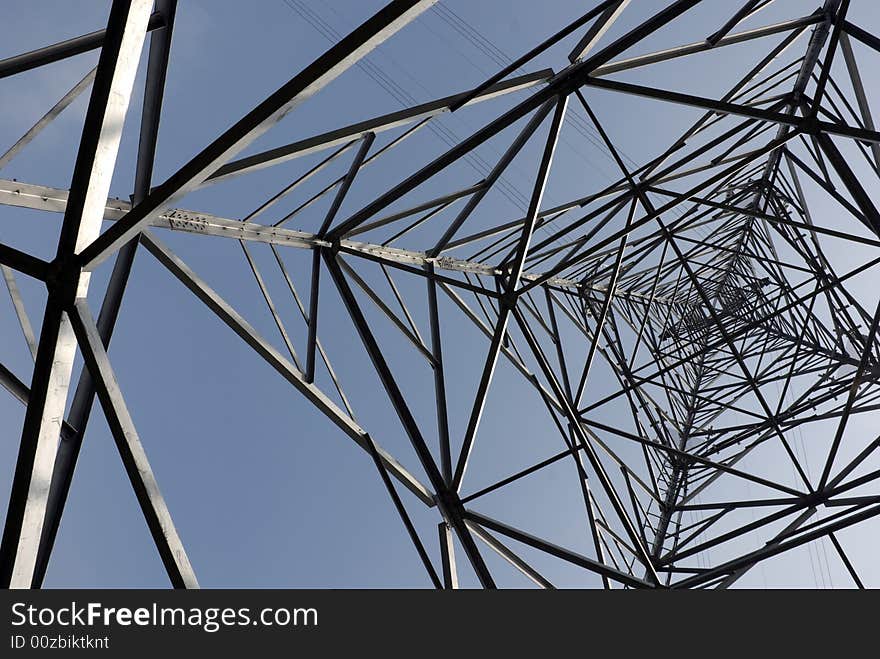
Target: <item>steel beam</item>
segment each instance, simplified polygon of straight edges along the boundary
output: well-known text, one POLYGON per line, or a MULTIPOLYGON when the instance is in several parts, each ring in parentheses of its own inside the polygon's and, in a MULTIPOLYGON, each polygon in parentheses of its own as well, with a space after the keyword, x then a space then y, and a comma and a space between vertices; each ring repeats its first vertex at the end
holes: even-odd
MULTIPOLYGON (((70 416, 77 433, 62 439, 57 450, 35 571, 34 586, 41 586, 50 558, 95 396, 95 388, 88 369, 84 369, 75 390, 70 416)), ((135 189, 131 200, 136 204, 145 197, 150 187, 158 133, 162 102, 176 11, 176 0, 159 0, 155 6, 165 21, 165 29, 151 35, 139 139, 138 156, 135 174, 135 189)), ((124 247, 117 255, 98 318, 97 327, 105 351, 108 346, 121 305, 124 292, 133 263, 138 242, 133 242, 124 247)), ((105 204, 104 215, 106 219, 107 208, 105 204)))
POLYGON ((69 316, 86 364, 89 370, 104 412, 130 481, 171 582, 175 588, 198 588, 198 583, 180 538, 178 534, 126 405, 103 345, 103 341, 84 299, 79 299, 69 316))
POLYGON ((32 585, 54 463, 54 455, 59 437, 76 347, 76 343, 67 313, 76 298, 84 298, 88 290, 89 274, 81 272, 75 265, 76 257, 99 233, 124 121, 152 7, 152 0, 116 1, 112 6, 87 112, 56 256, 50 279, 50 289, 42 326, 28 405, 0 553, 0 580, 9 587, 27 588, 32 585))
POLYGON ((176 200, 193 190, 249 144, 272 127, 297 106, 315 94, 379 45, 430 7, 437 0, 398 0, 387 5, 271 95, 204 149, 139 203, 125 216, 84 249, 79 259, 86 270, 91 270, 132 239, 147 226, 150 219, 172 205, 176 200))

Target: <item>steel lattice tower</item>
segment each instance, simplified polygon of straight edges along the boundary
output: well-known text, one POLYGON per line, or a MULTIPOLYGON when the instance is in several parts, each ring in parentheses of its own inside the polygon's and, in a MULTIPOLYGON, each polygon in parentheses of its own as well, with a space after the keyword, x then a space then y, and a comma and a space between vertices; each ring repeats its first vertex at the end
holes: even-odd
POLYGON ((497 554, 541 587, 555 586, 528 557, 541 554, 596 575, 608 587, 729 587, 755 565, 813 542, 827 542, 857 587, 866 585, 839 534, 880 514, 878 437, 852 431, 851 417, 876 413, 880 306, 855 284, 878 270, 880 214, 872 198, 880 169, 880 140, 858 59, 880 51, 874 27, 850 21, 848 0, 788 3, 800 12, 784 22, 741 29, 775 0, 726 3, 714 32, 659 51, 644 44, 708 5, 702 0, 651 3, 605 0, 473 89, 241 157, 243 149, 434 4, 431 0, 392 1, 269 96, 167 179, 157 184, 152 174, 176 5, 176 0, 114 0, 106 29, 0 61, 0 79, 100 48, 99 64, 0 158, 2 168, 79 95, 90 94, 70 190, 0 179, 0 204, 63 214, 56 255, 51 261, 0 243, 4 276, 35 364, 25 379, 0 365, 3 387, 27 406, 0 553, 4 585, 41 586, 96 394, 172 585, 197 588, 197 581, 116 380, 107 351, 136 250, 148 252, 370 458, 435 587, 457 587, 457 568, 466 563, 485 588, 499 585, 484 555, 497 554), (550 420, 558 451, 506 477, 465 492, 463 482, 476 444, 501 440, 479 434, 489 391, 508 372, 524 379, 550 420), (359 422, 321 338, 325 304, 342 305, 419 463, 411 471, 359 422), (565 464, 578 492, 572 521, 589 537, 589 552, 575 551, 480 511, 481 500, 556 466, 565 464), (282 342, 267 339, 159 238, 167 231, 239 243, 282 342), (398 182, 368 189, 369 202, 353 210, 346 202, 367 169, 422 128, 476 106, 492 115, 476 132, 415 164, 398 182), (642 98, 699 114, 683 133, 657 123, 666 147, 635 163, 622 153, 593 100, 597 94, 642 98), (584 183, 581 194, 558 206, 543 202, 560 138, 573 112, 584 118, 617 169, 611 186, 584 183), (321 159, 245 217, 232 218, 180 208, 188 193, 315 154, 321 159), (749 44, 753 60, 723 95, 704 95, 678 89, 638 84, 626 76, 686 61, 688 67, 737 44, 749 44), (441 328, 464 322, 483 336, 479 374, 462 423, 450 423, 449 389, 457 386, 444 362, 453 349, 441 328), (134 188, 130 201, 109 196, 123 122, 128 113, 142 50, 148 59, 134 188), (514 161, 526 161, 533 176, 522 215, 505 217, 484 210, 514 161), (299 310, 298 318, 282 317, 253 254, 268 247, 299 310), (46 283, 48 297, 38 336, 32 330, 15 280, 20 274, 46 283), (480 180, 463 181, 457 166, 491 140, 504 147, 480 180), (115 264, 98 315, 86 301, 90 272, 110 258, 115 264), (315 176, 327 184, 288 215, 267 219, 315 176), (415 353, 422 391, 403 386, 397 352, 415 353), (293 230, 288 222, 321 198, 329 203, 307 230, 293 230), (520 73, 562 43, 571 54, 552 69, 520 73), (410 514, 414 505, 437 511, 430 543, 410 514), (310 278, 301 294, 288 270, 289 258, 308 259, 310 278), (413 398, 430 397, 436 417, 429 428, 414 410, 413 398), (87 365, 73 388, 70 381, 77 351, 87 365), (345 174, 333 179, 324 169, 347 158, 345 174), (812 427, 808 450, 798 446, 798 432, 812 427), (304 328, 301 340, 286 328, 293 322, 304 328))

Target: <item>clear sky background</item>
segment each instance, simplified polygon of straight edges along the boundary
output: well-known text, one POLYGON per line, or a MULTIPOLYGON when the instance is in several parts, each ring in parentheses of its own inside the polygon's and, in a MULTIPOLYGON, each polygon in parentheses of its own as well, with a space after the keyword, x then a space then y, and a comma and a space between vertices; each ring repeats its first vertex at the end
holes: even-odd
MULTIPOLYGON (((370 460, 143 250, 137 257, 110 354, 132 415, 200 582, 207 587, 426 587, 429 581, 370 460)), ((179 0, 154 178, 159 183, 250 109, 383 4, 378 0, 179 0)), ((440 10, 430 10, 367 58, 385 77, 382 84, 356 66, 251 146, 256 151, 472 87, 496 71, 504 54, 517 56, 584 12, 585 3, 562 0, 548 2, 443 0, 467 28, 440 10)), ((166 587, 167 579, 98 406, 93 413, 46 581, 48 587, 166 587)), ((502 359, 488 403, 463 492, 469 493, 563 448, 532 388, 502 359)), ((361 424, 408 468, 421 475, 416 459, 330 283, 325 278, 320 332, 361 424)), ((592 556, 570 463, 483 501, 477 509, 592 556)), ((159 236, 276 345, 282 345, 235 241, 163 233, 159 236)), ((104 27, 109 1, 13 0, 5 13, 0 58, 104 27)), ((588 95, 609 133, 638 164, 664 150, 699 114, 679 107, 592 91, 588 95)), ((98 61, 96 52, 0 81, 0 150, 12 143, 98 61)), ((719 98, 770 47, 769 42, 733 47, 630 76, 625 79, 719 98)), ((85 94, 1 173, 0 177, 68 188, 87 99, 85 94)), ((582 130, 582 114, 567 120, 545 202, 550 207, 617 179, 613 161, 582 130)), ((190 195, 179 206, 239 219, 327 154, 319 154, 190 195)), ((444 325, 448 364, 453 435, 462 436, 487 342, 460 316, 444 325)), ((829 546, 815 545, 752 570, 740 584, 761 587, 848 585, 847 575, 829 546)), ((425 130, 359 177, 340 215, 356 210, 448 146, 436 133, 425 130)), ((0 238, 44 257, 53 255, 60 216, 3 207, 0 238)), ((715 0, 647 40, 633 54, 700 40, 725 21, 735 3, 715 0)), ((430 428, 434 399, 429 372, 405 346, 391 359, 418 417, 430 428)), ((18 446, 24 407, 7 395, 0 398, 0 488, 5 506, 18 446)), ((127 199, 133 186, 144 55, 111 192, 127 199)), ((0 301, 0 360, 29 382, 30 358, 8 301, 0 301)), ((880 571, 872 560, 879 526, 875 523, 843 534, 866 583, 880 584, 880 571)), ((448 137, 462 138, 520 98, 519 94, 442 119, 448 137)), ((539 554, 524 552, 554 583, 592 588, 598 578, 539 554)), ((528 196, 545 126, 505 176, 508 187, 528 196)), ((762 25, 812 12, 817 2, 780 0, 744 27, 762 25)), ((635 0, 606 38, 614 38, 666 4, 665 0, 635 0)), ((403 493, 432 556, 437 558, 436 515, 403 493)), ((253 248, 283 314, 297 316, 265 249, 253 248)), ((445 187, 428 187, 421 199, 475 182, 484 175, 467 162, 451 170, 445 187)), ((488 198, 483 222, 517 217, 516 193, 488 198)), ((486 548, 483 553, 502 586, 529 586, 529 582, 486 548)), ((307 299, 310 253, 284 254, 301 294, 307 299)), ((38 325, 46 293, 20 276, 30 317, 38 325)), ((284 206, 289 209, 349 166, 346 156, 284 206)), ((849 18, 871 30, 877 18, 872 1, 854 0, 849 18)), ((562 68, 571 39, 526 67, 562 68)), ((876 58, 861 46, 857 50, 870 95, 876 90, 876 58)), ((289 226, 314 232, 328 205, 326 199, 289 226)), ((510 141, 510 132, 490 141, 479 153, 492 163, 510 141)), ((96 315, 109 266, 96 273, 90 299, 96 315)), ((876 421, 862 415, 851 420, 848 433, 876 432, 876 421)), ((853 284, 872 311, 878 295, 868 279, 853 284)), ((613 385, 608 368, 596 367, 595 397, 613 385)), ((874 256, 828 247, 840 265, 874 256)), ((424 283, 401 277, 400 286, 409 297, 418 297, 424 283)), ((293 320, 290 325, 302 355, 306 330, 293 320)), ((477 583, 462 557, 459 563, 463 586, 477 583)), ((850 217, 825 223, 864 233, 850 217)), ((818 425, 806 444, 829 430, 818 425)), ((416 236, 403 246, 425 249, 416 236)), ((454 310, 446 299, 441 309, 452 319, 454 310)), ((397 341, 386 324, 382 339, 397 341)), ((806 35, 792 47, 802 53, 806 35)), ((376 272, 359 270, 372 281, 376 272)))

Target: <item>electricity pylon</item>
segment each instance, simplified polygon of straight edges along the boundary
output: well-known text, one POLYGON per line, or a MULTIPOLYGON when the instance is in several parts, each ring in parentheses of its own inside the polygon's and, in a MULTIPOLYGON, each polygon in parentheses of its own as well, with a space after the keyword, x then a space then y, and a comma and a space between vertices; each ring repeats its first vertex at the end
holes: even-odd
POLYGON ((872 26, 850 22, 850 1, 828 0, 818 9, 791 1, 792 18, 764 26, 759 19, 772 0, 750 0, 715 17, 711 33, 656 51, 644 43, 706 9, 702 0, 677 0, 656 11, 627 0, 605 0, 475 88, 238 158, 248 145, 435 4, 428 0, 391 2, 272 94, 157 186, 152 175, 176 0, 115 0, 106 29, 0 61, 0 79, 100 48, 98 65, 0 158, 3 167, 79 95, 91 90, 70 190, 0 179, 0 204, 64 214, 54 259, 50 262, 3 243, 0 250, 5 279, 35 363, 29 386, 4 365, 1 383, 27 406, 0 554, 3 582, 15 588, 41 586, 96 394, 160 555, 174 587, 199 585, 106 354, 135 254, 145 249, 278 373, 369 456, 434 586, 453 588, 465 563, 483 587, 502 586, 487 556, 500 557, 540 587, 556 587, 543 568, 555 560, 592 575, 605 587, 730 587, 755 565, 814 543, 826 543, 857 587, 866 585, 839 535, 880 515, 878 437, 851 430, 851 417, 876 413, 880 356, 878 296, 863 284, 877 270, 880 216, 872 198, 880 166, 880 140, 858 59, 876 58, 880 47, 872 26), (558 450, 503 478, 474 484, 468 469, 478 445, 505 452, 512 439, 479 432, 488 397, 500 378, 522 378, 545 413, 558 450), (320 320, 329 304, 342 306, 405 434, 418 465, 410 470, 356 419, 320 320), (159 238, 163 231, 238 242, 281 340, 268 339, 159 238), (576 501, 552 501, 583 532, 586 550, 565 547, 517 523, 480 512, 480 503, 562 465, 576 485, 576 501), (397 183, 358 188, 366 169, 420 130, 478 105, 495 113, 477 131, 413 166, 397 183), (180 207, 188 193, 296 160, 318 159, 246 217, 229 218, 180 207), (665 148, 637 161, 625 155, 594 101, 598 95, 645 99, 690 118, 685 132, 664 126, 664 114, 646 117, 645 127, 664 136, 665 148), (562 140, 576 117, 617 169, 609 186, 577 178, 578 193, 562 204, 544 203, 562 140), (675 89, 634 82, 660 66, 707 70, 738 43, 750 48, 736 82, 719 96, 675 89), (130 201, 108 196, 143 45, 150 40, 134 189, 130 201), (465 323, 484 337, 477 378, 465 383, 451 375, 450 357, 459 347, 444 338, 443 327, 465 323), (299 312, 295 319, 280 312, 254 252, 267 247, 299 312), (533 171, 521 214, 503 216, 493 198, 511 192, 507 176, 513 163, 533 171), (37 337, 15 281, 20 273, 46 283, 49 297, 37 337), (503 148, 478 179, 461 183, 461 165, 490 141, 503 148), (91 271, 115 258, 100 312, 95 317, 86 299, 91 271), (430 543, 410 513, 418 504, 437 511, 430 543), (279 211, 313 179, 327 183, 285 215, 279 211), (308 293, 299 294, 289 263, 308 259, 308 293), (551 68, 520 73, 564 46, 570 54, 551 68), (436 414, 429 425, 414 408, 417 396, 429 398, 436 414), (86 363, 68 406, 71 375, 78 350, 86 363), (452 409, 451 389, 473 392, 466 410, 452 409), (407 353, 407 377, 417 388, 402 385, 400 355, 407 353), (349 159, 342 176, 327 176, 336 160, 349 159), (369 200, 349 209, 354 190, 369 200), (293 217, 309 230, 289 229, 293 217), (299 323, 302 338, 286 328, 299 323))

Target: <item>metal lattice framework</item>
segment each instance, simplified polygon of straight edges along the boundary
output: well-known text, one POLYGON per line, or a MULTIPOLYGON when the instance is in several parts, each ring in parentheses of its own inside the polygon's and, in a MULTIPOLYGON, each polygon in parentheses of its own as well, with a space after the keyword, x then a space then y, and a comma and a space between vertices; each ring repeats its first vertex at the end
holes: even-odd
POLYGON ((146 250, 279 374, 369 455, 435 587, 457 587, 456 552, 486 587, 496 587, 484 553, 495 552, 540 586, 554 586, 526 556, 538 552, 598 575, 605 587, 727 587, 760 562, 815 541, 830 542, 856 586, 864 585, 838 534, 880 514, 876 436, 846 431, 851 417, 877 409, 880 311, 850 285, 878 269, 879 256, 836 272, 827 245, 870 251, 880 246, 880 215, 871 195, 880 166, 880 144, 854 46, 876 55, 880 39, 848 19, 848 0, 830 0, 784 22, 743 30, 738 27, 775 0, 728 3, 715 33, 679 47, 654 52, 642 43, 697 9, 702 0, 676 0, 666 4, 605 0, 474 89, 239 158, 251 142, 435 3, 429 0, 392 1, 272 94, 155 188, 152 173, 176 0, 114 0, 106 29, 0 61, 0 79, 99 48, 99 64, 0 158, 2 168, 80 94, 91 93, 69 191, 0 179, 0 203, 63 214, 55 259, 49 262, 2 243, 3 273, 35 362, 29 385, 0 366, 3 387, 27 406, 2 543, 2 581, 13 587, 41 586, 96 393, 172 585, 195 588, 198 582, 159 489, 106 353, 136 250, 146 250), (503 441, 477 432, 500 362, 519 372, 552 421, 559 452, 476 491, 464 492, 463 481, 475 445, 503 441), (358 422, 322 341, 318 301, 336 290, 420 464, 411 472, 358 422), (590 553, 572 551, 479 511, 481 498, 564 463, 581 499, 566 505, 590 539, 590 553), (281 349, 265 338, 158 237, 168 231, 238 240, 284 343, 281 349), (371 201, 356 211, 341 211, 361 171, 422 128, 474 105, 502 108, 482 128, 416 167, 397 184, 369 191, 371 201), (609 136, 591 98, 594 94, 643 97, 699 116, 682 135, 668 131, 667 149, 632 164, 609 136), (581 195, 553 208, 542 203, 563 125, 574 111, 586 117, 617 168, 616 182, 601 189, 585 180, 581 195), (187 193, 315 153, 323 158, 245 218, 227 218, 177 207, 187 193), (721 97, 637 84, 625 76, 664 63, 700 66, 700 56, 747 42, 755 61, 721 97), (480 372, 462 437, 450 430, 442 326, 469 323, 485 336, 480 372), (134 190, 130 202, 108 197, 124 121, 146 37, 150 36, 134 190), (508 217, 482 211, 518 156, 535 173, 523 215, 508 217), (300 318, 282 318, 251 253, 260 243, 269 247, 298 306, 300 318), (348 170, 280 219, 268 221, 274 207, 339 158, 349 158, 348 170), (491 139, 504 141, 503 153, 482 179, 459 185, 451 169, 491 139), (20 274, 45 282, 49 297, 36 339, 15 284, 20 274), (404 390, 388 356, 411 349, 420 361, 423 392, 404 390), (116 259, 97 321, 86 301, 90 272, 107 259, 116 259), (437 512, 440 563, 411 518, 412 506, 428 506, 437 512), (568 60, 551 70, 520 74, 537 56, 565 41, 573 46, 568 60), (311 261, 310 291, 299 294, 284 265, 292 252, 311 261), (332 201, 310 232, 290 229, 289 220, 321 198, 332 201), (423 393, 436 402, 436 425, 427 430, 413 411, 411 398, 423 393), (809 445, 820 466, 810 474, 794 434, 821 422, 809 445), (68 407, 71 373, 78 350, 86 364, 68 407), (636 13, 635 26, 614 37, 614 22, 636 13), (307 328, 300 346, 285 327, 294 321, 307 328), (694 559, 708 548, 715 548, 712 561, 694 559))

